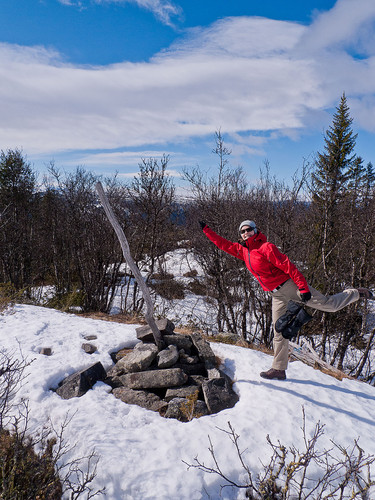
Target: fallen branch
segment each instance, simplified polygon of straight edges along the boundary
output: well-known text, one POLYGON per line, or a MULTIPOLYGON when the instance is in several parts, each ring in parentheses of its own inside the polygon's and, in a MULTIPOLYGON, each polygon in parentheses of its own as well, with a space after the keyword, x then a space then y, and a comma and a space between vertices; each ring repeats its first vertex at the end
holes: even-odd
POLYGON ((162 336, 156 324, 153 314, 153 305, 150 293, 138 268, 131 255, 129 244, 123 231, 110 205, 101 183, 99 181, 96 185, 97 192, 102 205, 109 220, 116 233, 122 249, 123 255, 131 270, 142 292, 146 305, 146 309, 145 318, 152 331, 155 342, 159 349, 161 349, 163 345, 162 336))
POLYGON ((300 345, 289 340, 289 354, 291 360, 299 360, 312 367, 330 375, 331 375, 340 380, 344 378, 350 378, 345 373, 326 362, 321 359, 317 353, 311 346, 308 342, 304 342, 300 345))

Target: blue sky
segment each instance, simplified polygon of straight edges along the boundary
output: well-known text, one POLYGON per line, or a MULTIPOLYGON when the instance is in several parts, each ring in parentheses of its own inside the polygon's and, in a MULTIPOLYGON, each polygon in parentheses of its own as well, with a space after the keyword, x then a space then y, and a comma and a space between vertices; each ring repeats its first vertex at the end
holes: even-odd
POLYGON ((255 181, 264 162, 268 160, 273 174, 288 181, 304 161, 312 161, 314 153, 323 148, 323 137, 342 94, 346 93, 353 120, 353 128, 358 135, 356 152, 367 162, 375 160, 375 0, 317 0, 313 1, 263 0, 193 0, 187 1, 145 0, 0 0, 0 149, 21 148, 35 168, 43 173, 51 160, 58 167, 69 171, 81 165, 97 174, 110 175, 116 171, 124 178, 135 175, 140 159, 170 154, 169 170, 179 184, 181 169, 197 166, 214 171, 217 161, 212 153, 215 131, 221 130, 228 148, 232 151, 231 166, 243 166, 250 182, 255 181))

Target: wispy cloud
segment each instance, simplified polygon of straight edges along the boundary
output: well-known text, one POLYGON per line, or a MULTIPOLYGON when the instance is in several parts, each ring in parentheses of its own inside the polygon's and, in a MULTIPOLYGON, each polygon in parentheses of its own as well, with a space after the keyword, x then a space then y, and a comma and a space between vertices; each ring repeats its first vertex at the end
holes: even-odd
MULTIPOLYGON (((120 166, 134 166, 141 162, 141 159, 147 159, 151 158, 160 160, 165 155, 158 150, 135 150, 137 151, 114 152, 102 152, 85 154, 80 159, 80 163, 91 166, 97 166, 110 165, 113 167, 117 165, 120 166)), ((173 156, 174 162, 173 160, 174 165, 185 164, 183 161, 179 160, 181 153, 171 152, 169 156, 173 156)), ((76 160, 73 164, 77 164, 76 160)))
POLYGON ((182 15, 182 9, 177 5, 167 0, 58 0, 61 4, 69 6, 75 6, 81 9, 87 7, 88 3, 104 4, 115 3, 120 4, 131 3, 135 4, 141 8, 152 12, 156 18, 160 20, 163 23, 167 25, 173 26, 175 19, 182 15))
POLYGON ((88 149, 153 148, 158 145, 210 135, 219 128, 231 135, 239 150, 261 150, 262 144, 240 141, 238 134, 250 136, 254 132, 274 131, 278 134, 292 135, 311 125, 320 130, 327 125, 325 111, 336 105, 341 94, 345 90, 356 124, 375 132, 375 45, 367 46, 363 35, 372 23, 371 37, 374 33, 375 3, 371 0, 339 0, 331 11, 320 15, 309 25, 250 17, 226 18, 207 28, 191 30, 168 50, 156 55, 150 62, 134 63, 124 62, 108 66, 92 67, 66 64, 59 55, 44 48, 33 48, 0 44, 0 147, 23 147, 26 152, 36 154, 88 149), (334 33, 326 34, 327 22, 334 33))

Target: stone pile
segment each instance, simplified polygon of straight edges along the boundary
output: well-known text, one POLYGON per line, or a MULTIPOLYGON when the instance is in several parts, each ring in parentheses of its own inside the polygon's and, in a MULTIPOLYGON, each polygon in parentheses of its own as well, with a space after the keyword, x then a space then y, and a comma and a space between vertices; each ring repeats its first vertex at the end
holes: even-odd
POLYGON ((215 413, 234 406, 238 400, 238 395, 233 391, 231 379, 217 367, 217 360, 208 342, 198 333, 186 335, 174 333, 174 324, 165 318, 156 322, 163 337, 164 346, 161 350, 155 345, 151 329, 146 325, 136 329, 137 337, 140 341, 134 349, 121 351, 113 356, 115 365, 106 372, 100 362, 70 376, 62 381, 56 391, 64 399, 83 395, 100 379, 111 386, 113 395, 128 404, 136 404, 144 408, 158 412, 167 418, 175 418, 181 421, 186 421, 202 416, 215 413))

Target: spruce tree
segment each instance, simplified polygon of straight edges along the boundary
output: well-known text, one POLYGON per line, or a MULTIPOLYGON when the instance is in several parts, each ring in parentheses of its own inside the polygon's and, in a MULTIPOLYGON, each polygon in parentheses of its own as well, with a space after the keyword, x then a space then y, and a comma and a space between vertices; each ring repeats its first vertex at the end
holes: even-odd
POLYGON ((33 232, 33 214, 34 196, 36 184, 36 177, 30 165, 23 156, 21 150, 0 151, 0 224, 1 228, 0 237, 0 281, 10 282, 18 288, 28 286, 31 282, 31 270, 32 248, 31 239, 33 232))
POLYGON ((362 161, 354 152, 357 136, 351 128, 352 120, 345 94, 343 94, 333 117, 332 124, 326 132, 324 140, 324 151, 318 153, 315 163, 315 169, 312 175, 312 194, 316 212, 315 233, 315 254, 312 260, 312 266, 315 270, 323 268, 324 272, 324 278, 329 280, 328 288, 332 289, 337 281, 335 274, 337 262, 337 248, 341 237, 340 230, 342 226, 340 220, 345 215, 341 213, 341 202, 348 193, 348 189, 357 185, 364 175, 364 170, 362 166, 362 161))

